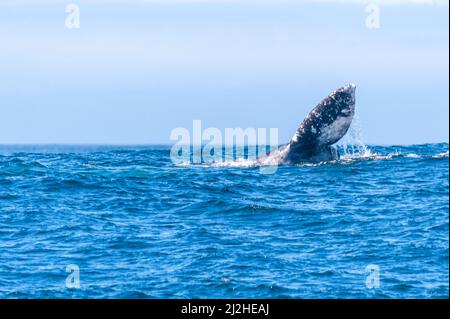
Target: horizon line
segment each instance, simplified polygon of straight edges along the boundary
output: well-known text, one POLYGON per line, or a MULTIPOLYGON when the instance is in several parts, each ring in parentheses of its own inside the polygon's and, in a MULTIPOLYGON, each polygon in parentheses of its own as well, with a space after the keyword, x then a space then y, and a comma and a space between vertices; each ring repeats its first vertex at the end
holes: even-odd
MULTIPOLYGON (((118 147, 132 147, 136 146, 140 147, 151 146, 174 146, 175 144, 179 146, 203 146, 207 145, 214 146, 230 147, 261 146, 270 146, 270 144, 211 144, 207 143, 201 144, 188 144, 166 143, 4 143, 0 142, 0 147, 5 147, 18 146, 16 147, 25 146, 67 146, 71 147, 82 146, 93 147, 97 146, 118 147)), ((432 142, 410 143, 396 143, 392 144, 380 143, 363 143, 364 145, 369 146, 416 146, 434 144, 449 144, 449 141, 441 141, 439 142, 432 142)), ((277 144, 280 146, 287 144, 289 142, 277 144)))

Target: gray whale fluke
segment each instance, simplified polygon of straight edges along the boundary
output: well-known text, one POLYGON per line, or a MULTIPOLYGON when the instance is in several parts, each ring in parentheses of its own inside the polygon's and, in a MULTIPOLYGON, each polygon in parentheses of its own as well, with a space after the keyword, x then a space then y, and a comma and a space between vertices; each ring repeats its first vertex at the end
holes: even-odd
POLYGON ((316 162, 334 160, 339 159, 339 153, 332 145, 340 140, 347 132, 353 119, 355 111, 355 84, 348 84, 336 90, 320 102, 308 115, 303 121, 289 143, 281 147, 279 155, 281 162, 289 163, 316 162))

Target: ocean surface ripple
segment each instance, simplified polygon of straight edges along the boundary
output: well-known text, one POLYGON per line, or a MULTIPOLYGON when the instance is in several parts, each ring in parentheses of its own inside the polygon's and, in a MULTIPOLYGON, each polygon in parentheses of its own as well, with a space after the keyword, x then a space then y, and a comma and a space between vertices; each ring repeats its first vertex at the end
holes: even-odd
POLYGON ((259 168, 251 165, 174 165, 169 158, 170 146, 0 146, 0 298, 7 298, 261 298, 449 298, 449 145, 444 143, 408 146, 368 146, 369 152, 360 156, 344 156, 340 161, 311 165, 280 165, 275 174, 261 174, 259 168), (66 266, 70 264, 78 265, 80 272, 80 288, 66 288, 66 266), (369 288, 367 265, 379 266, 379 287, 369 288))

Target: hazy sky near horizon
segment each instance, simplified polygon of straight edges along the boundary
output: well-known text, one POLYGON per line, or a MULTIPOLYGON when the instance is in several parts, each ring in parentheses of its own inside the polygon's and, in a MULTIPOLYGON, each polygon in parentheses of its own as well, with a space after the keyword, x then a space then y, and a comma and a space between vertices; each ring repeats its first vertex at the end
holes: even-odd
POLYGON ((177 127, 192 128, 192 121, 200 118, 204 127, 279 128, 280 142, 287 142, 310 109, 335 88, 350 82, 357 84, 357 113, 365 142, 371 144, 410 144, 432 142, 449 142, 449 30, 448 1, 416 0, 393 1, 337 0, 278 1, 274 0, 159 0, 109 1, 5 0, 0 3, 0 143, 87 143, 132 144, 173 143, 169 140, 171 130, 177 127), (80 29, 69 29, 65 27, 66 5, 72 2, 80 6, 80 29), (380 29, 366 28, 366 6, 368 2, 380 4, 380 29))

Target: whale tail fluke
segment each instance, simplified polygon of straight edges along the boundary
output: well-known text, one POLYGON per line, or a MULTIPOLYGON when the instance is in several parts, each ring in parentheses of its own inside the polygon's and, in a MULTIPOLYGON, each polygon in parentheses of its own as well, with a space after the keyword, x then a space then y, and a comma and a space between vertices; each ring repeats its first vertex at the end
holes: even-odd
POLYGON ((332 145, 339 141, 347 132, 353 119, 355 111, 355 92, 356 86, 353 84, 348 84, 336 90, 320 102, 308 115, 303 121, 297 130, 290 142, 285 147, 284 156, 284 160, 291 163, 306 162, 315 162, 339 159, 339 155, 337 151, 332 145))

